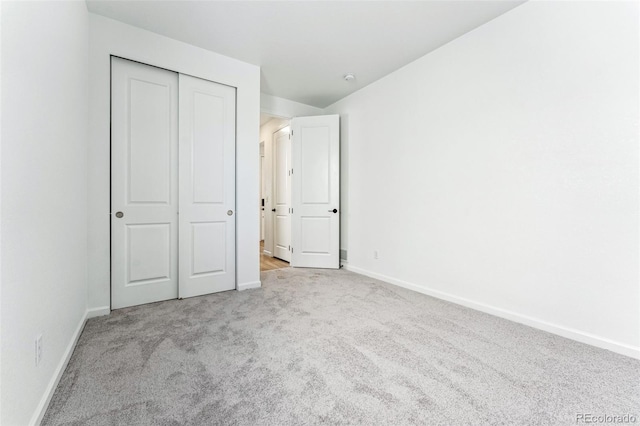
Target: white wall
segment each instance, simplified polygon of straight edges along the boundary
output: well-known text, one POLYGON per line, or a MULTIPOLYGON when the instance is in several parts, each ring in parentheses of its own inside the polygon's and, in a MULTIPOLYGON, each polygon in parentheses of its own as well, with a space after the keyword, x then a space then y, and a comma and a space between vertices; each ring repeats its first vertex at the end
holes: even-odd
POLYGON ((2 116, 1 209, 2 332, 1 355, 2 409, 0 423, 4 425, 23 425, 37 421, 84 320, 87 303, 87 184, 87 166, 86 161, 88 86, 88 15, 85 2, 2 2, 2 116), (40 366, 35 366, 34 340, 40 333, 43 337, 43 357, 40 366))
POLYGON ((258 136, 260 105, 260 71, 258 67, 112 20, 90 13, 90 117, 89 178, 89 306, 107 313, 110 302, 109 217, 109 140, 110 54, 229 85, 237 88, 237 199, 236 203, 237 221, 237 281, 239 289, 259 286, 259 258, 256 243, 259 239, 259 216, 257 207, 259 190, 259 153, 258 136))
POLYGON ((275 96, 261 93, 260 98, 260 102, 261 112, 287 118, 292 118, 298 116, 306 116, 321 115, 323 114, 323 110, 319 108, 275 96))
POLYGON ((349 170, 343 169, 343 241, 348 241, 349 268, 448 299, 633 356, 640 356, 640 300, 638 266, 638 160, 639 76, 638 2, 546 2, 530 1, 327 108, 324 112, 341 114, 343 159, 348 158, 349 170), (379 250, 379 260, 373 260, 373 250, 379 250))

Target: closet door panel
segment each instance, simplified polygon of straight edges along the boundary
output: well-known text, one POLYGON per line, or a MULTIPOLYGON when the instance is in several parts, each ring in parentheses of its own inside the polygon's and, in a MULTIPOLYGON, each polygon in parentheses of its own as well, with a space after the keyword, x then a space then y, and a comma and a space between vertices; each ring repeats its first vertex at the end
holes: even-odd
POLYGON ((111 236, 112 281, 111 285, 113 309, 176 298, 178 294, 178 173, 178 74, 169 71, 118 58, 112 58, 111 133, 111 236))
POLYGON ((235 289, 235 88, 184 75, 180 75, 179 125, 180 129, 179 158, 180 212, 179 216, 180 244, 179 255, 180 297, 189 297, 221 291, 235 289))

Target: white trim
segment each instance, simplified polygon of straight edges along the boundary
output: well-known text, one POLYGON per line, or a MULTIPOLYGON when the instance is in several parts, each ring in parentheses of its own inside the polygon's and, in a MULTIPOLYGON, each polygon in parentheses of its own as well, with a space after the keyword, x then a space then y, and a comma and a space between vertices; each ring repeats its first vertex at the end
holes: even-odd
POLYGON ((261 288, 261 281, 255 281, 253 282, 245 283, 237 285, 237 289, 238 291, 242 291, 250 289, 261 288))
POLYGON ((104 307, 99 307, 91 308, 87 310, 87 319, 102 316, 110 315, 111 310, 109 306, 102 306, 104 307))
POLYGON ((614 352, 640 360, 640 347, 630 345, 571 328, 562 326, 493 306, 460 297, 455 295, 397 279, 351 265, 344 262, 344 268, 350 271, 373 278, 427 295, 506 319, 570 339, 614 352))
POLYGON ((83 330, 90 311, 87 310, 80 321, 64 354, 39 403, 28 425, 40 425, 48 407, 51 399, 55 391, 73 353, 79 338, 83 330))

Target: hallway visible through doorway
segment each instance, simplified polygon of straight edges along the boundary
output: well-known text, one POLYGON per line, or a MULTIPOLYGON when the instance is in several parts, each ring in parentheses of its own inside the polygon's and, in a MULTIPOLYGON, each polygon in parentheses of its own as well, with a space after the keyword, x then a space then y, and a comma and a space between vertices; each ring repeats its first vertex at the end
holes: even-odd
POLYGON ((279 259, 275 257, 271 257, 264 254, 264 242, 263 239, 260 243, 260 268, 261 272, 278 269, 287 268, 290 266, 288 262, 279 259))

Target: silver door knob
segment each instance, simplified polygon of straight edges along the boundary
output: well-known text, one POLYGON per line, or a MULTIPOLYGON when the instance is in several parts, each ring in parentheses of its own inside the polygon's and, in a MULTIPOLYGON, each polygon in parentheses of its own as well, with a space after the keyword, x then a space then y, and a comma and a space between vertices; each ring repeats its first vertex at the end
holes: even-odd
POLYGON ((118 218, 122 218, 124 216, 123 213, 124 212, 119 212, 121 211, 117 212, 116 212, 115 216, 118 218))
POLYGON ((227 213, 228 217, 229 216, 233 215, 233 210, 228 210, 227 213))

